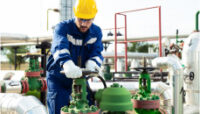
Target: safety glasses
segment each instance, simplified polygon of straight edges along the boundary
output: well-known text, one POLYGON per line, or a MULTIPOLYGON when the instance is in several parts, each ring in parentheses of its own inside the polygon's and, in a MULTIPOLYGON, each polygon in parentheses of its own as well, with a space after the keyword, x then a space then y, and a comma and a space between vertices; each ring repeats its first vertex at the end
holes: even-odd
POLYGON ((89 23, 93 21, 95 19, 85 19, 77 18, 79 22, 84 23, 89 23))

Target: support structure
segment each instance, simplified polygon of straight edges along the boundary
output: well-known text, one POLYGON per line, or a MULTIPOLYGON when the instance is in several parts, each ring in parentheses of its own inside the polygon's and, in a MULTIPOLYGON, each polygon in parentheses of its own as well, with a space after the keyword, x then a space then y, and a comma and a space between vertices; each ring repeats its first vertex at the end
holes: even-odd
MULTIPOLYGON (((36 48, 40 48, 41 50, 41 55, 43 55, 41 61, 41 66, 43 70, 43 72, 41 76, 42 77, 46 77, 46 68, 47 54, 48 56, 47 48, 48 50, 51 46, 52 45, 48 42, 42 42, 41 44, 37 45, 36 44, 36 48)), ((45 92, 41 92, 41 99, 40 99, 43 104, 46 104, 46 92, 44 91, 45 92)))
MULTIPOLYGON (((128 70, 127 55, 127 43, 130 42, 138 42, 136 41, 128 41, 127 38, 127 16, 126 14, 128 13, 140 11, 153 9, 157 8, 158 9, 159 21, 159 36, 158 41, 159 39, 159 56, 162 56, 162 45, 161 41, 162 43, 161 39, 162 41, 161 26, 161 6, 154 6, 156 7, 152 7, 140 9, 126 11, 115 13, 115 27, 114 25, 115 31, 115 35, 114 33, 115 37, 115 57, 114 62, 115 60, 114 64, 115 62, 115 72, 117 72, 117 57, 118 59, 117 52, 117 43, 124 43, 125 45, 125 70, 126 71, 128 70), (117 29, 119 29, 123 27, 118 28, 117 25, 117 17, 118 15, 123 16, 124 16, 124 21, 125 19, 124 25, 124 29, 125 33, 124 37, 124 41, 118 41, 117 38, 117 29)), ((146 40, 138 40, 141 41, 148 41, 146 40)), ((152 40, 154 40, 153 38, 152 40)))

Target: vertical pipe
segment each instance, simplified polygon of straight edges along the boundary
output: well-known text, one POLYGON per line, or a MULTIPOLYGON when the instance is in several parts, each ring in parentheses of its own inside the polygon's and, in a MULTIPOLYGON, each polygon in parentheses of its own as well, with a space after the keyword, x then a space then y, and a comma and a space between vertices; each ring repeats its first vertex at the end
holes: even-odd
POLYGON ((199 24, 198 19, 200 12, 199 10, 196 14, 196 29, 195 29, 198 33, 199 29, 199 24))
POLYGON ((115 72, 117 72, 117 21, 116 23, 117 19, 117 14, 115 14, 115 28, 114 26, 115 30, 115 56, 114 60, 115 62, 114 61, 115 67, 115 72))
MULTIPOLYGON (((41 57, 42 61, 41 59, 41 67, 42 67, 44 71, 42 76, 40 77, 46 77, 46 56, 47 58, 46 48, 41 48, 41 54, 45 56, 43 56, 41 57)), ((46 102, 46 92, 41 92, 41 96, 40 99, 41 101, 45 106, 46 102)), ((44 42, 43 41, 43 43, 44 43, 44 42)))
POLYGON ((124 15, 125 19, 125 71, 129 70, 128 69, 127 56, 127 20, 126 16, 128 15, 124 15))
POLYGON ((178 44, 178 28, 176 31, 176 44, 178 44))
POLYGON ((159 8, 159 55, 161 58, 162 54, 162 39, 161 26, 161 6, 157 7, 159 8))
POLYGON ((173 100, 172 114, 183 114, 183 103, 182 99, 183 95, 183 91, 182 93, 181 90, 183 87, 183 69, 181 63, 179 59, 176 55, 172 55, 170 54, 166 57, 160 57, 156 58, 152 61, 152 65, 155 67, 158 67, 163 69, 167 69, 169 70, 170 82, 170 87, 172 87, 171 93, 173 93, 172 102, 173 100))
POLYGON ((17 54, 16 56, 18 47, 14 47, 14 55, 15 53, 14 59, 14 63, 15 61, 14 66, 15 71, 17 68, 17 54))
POLYGON ((49 8, 47 11, 47 30, 48 32, 48 27, 49 21, 48 23, 49 19, 48 20, 49 16, 49 8))

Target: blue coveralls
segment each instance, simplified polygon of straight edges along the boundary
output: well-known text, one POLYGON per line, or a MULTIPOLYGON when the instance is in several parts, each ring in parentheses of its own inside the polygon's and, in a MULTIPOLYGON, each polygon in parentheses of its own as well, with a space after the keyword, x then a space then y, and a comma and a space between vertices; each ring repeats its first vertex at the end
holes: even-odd
POLYGON ((70 19, 72 20, 67 20, 59 23, 55 28, 51 49, 51 54, 49 58, 48 57, 47 70, 47 87, 48 85, 47 99, 48 109, 50 114, 60 114, 60 109, 64 106, 69 105, 69 98, 72 90, 72 79, 66 78, 66 76, 59 71, 63 70, 62 66, 66 61, 71 60, 77 65, 77 62, 78 56, 81 56, 82 68, 86 67, 85 66, 86 61, 91 60, 95 61, 99 66, 101 65, 103 60, 103 55, 102 57, 101 53, 103 49, 103 45, 101 41, 102 39, 102 33, 100 27, 94 24, 92 24, 88 31, 85 33, 81 33, 77 27, 75 23, 75 19, 70 19))

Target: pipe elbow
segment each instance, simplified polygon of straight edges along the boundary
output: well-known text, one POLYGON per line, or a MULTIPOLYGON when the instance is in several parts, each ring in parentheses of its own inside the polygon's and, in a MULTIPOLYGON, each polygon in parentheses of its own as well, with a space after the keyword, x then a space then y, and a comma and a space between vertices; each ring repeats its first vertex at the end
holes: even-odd
POLYGON ((166 57, 160 57, 153 59, 152 64, 154 67, 158 67, 163 69, 172 68, 174 72, 175 71, 179 71, 183 69, 181 65, 181 63, 177 56, 173 55, 170 55, 166 57))

